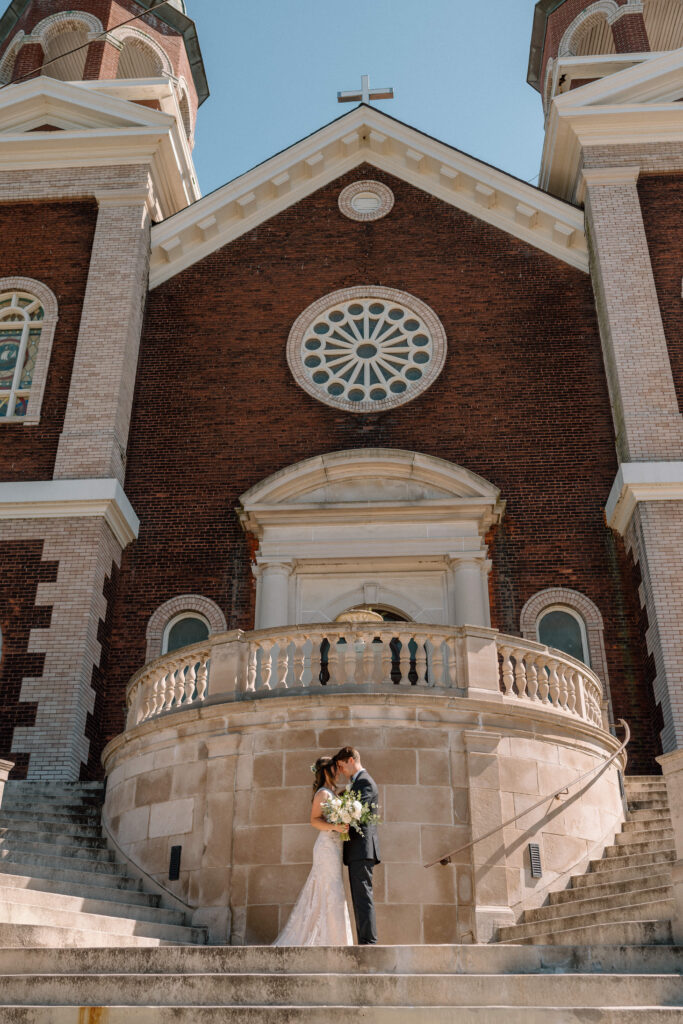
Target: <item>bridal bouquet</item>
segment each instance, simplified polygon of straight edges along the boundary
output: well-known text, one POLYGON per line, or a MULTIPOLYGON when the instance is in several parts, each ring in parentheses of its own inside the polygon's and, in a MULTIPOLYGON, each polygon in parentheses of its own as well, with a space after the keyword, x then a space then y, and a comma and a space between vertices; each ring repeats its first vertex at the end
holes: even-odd
MULTIPOLYGON (((355 829, 359 834, 363 835, 362 826, 376 824, 381 820, 375 810, 376 806, 361 802, 359 793, 349 790, 338 796, 329 797, 322 805, 321 809, 326 821, 331 824, 346 824, 355 829)), ((342 841, 348 841, 351 836, 347 833, 341 835, 342 841)))

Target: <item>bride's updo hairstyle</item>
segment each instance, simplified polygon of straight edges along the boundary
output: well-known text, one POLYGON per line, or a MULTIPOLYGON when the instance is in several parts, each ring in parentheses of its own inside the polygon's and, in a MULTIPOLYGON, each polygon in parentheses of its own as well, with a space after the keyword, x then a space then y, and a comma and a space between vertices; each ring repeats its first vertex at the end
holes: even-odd
POLYGON ((334 771, 334 758, 327 756, 322 756, 311 766, 311 770, 314 774, 313 791, 313 798, 320 788, 328 785, 326 771, 334 771))

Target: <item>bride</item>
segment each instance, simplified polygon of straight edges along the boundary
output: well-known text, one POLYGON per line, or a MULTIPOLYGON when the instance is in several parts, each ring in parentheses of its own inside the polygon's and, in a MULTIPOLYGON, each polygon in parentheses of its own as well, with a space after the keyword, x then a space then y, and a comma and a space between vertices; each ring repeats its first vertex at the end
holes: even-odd
POLYGON ((332 758, 323 755, 316 761, 314 767, 315 775, 310 823, 319 833, 314 845, 312 867, 286 925, 273 944, 275 946, 340 946, 353 944, 350 920, 345 895, 342 872, 342 841, 335 833, 347 833, 349 826, 330 824, 323 817, 322 806, 329 797, 335 795, 336 764, 332 758))

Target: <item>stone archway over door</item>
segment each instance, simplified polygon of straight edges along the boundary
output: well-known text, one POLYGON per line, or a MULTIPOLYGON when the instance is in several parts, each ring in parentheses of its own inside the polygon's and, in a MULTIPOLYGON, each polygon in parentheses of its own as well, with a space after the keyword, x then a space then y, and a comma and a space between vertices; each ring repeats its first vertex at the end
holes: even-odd
POLYGON ((239 512, 243 527, 260 541, 256 558, 257 598, 255 628, 333 621, 342 610, 357 605, 381 605, 397 609, 416 622, 490 625, 487 578, 490 568, 485 541, 486 532, 501 519, 504 509, 499 490, 478 475, 444 460, 409 451, 385 449, 339 451, 300 462, 277 472, 242 495, 239 512))

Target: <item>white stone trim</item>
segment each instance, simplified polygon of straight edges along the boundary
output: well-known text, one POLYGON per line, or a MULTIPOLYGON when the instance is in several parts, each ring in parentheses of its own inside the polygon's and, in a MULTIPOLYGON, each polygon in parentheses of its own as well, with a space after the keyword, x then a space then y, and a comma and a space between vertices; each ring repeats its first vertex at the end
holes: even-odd
POLYGON ((91 38, 104 34, 104 28, 102 22, 95 15, 79 10, 72 10, 60 12, 47 16, 35 26, 30 35, 25 39, 25 43, 38 43, 44 46, 47 39, 54 29, 60 30, 70 24, 82 25, 86 28, 91 38))
POLYGON ((645 12, 643 0, 627 0, 627 3, 618 7, 616 11, 611 14, 608 18, 608 24, 612 25, 619 20, 625 15, 645 12))
POLYGON ((622 8, 613 0, 598 0, 578 14, 566 29, 561 39, 558 49, 558 58, 574 55, 573 44, 575 34, 582 27, 586 21, 590 20, 599 15, 604 15, 609 25, 614 20, 622 8))
POLYGON ((338 198, 338 205, 341 213, 352 221, 365 222, 381 219, 391 212, 395 199, 393 192, 383 183, 371 180, 365 180, 361 179, 345 187, 341 192, 338 198), (356 196, 365 192, 373 193, 379 201, 379 205, 376 210, 366 211, 359 211, 353 206, 353 201, 356 196))
POLYGON ((115 479, 66 479, 60 480, 0 483, 0 520, 50 519, 63 518, 103 517, 120 545, 124 548, 138 536, 140 523, 120 483, 115 479))
POLYGON ((0 84, 7 84, 10 82, 17 56, 25 40, 25 34, 23 30, 20 30, 10 43, 0 61, 0 84))
POLYGON ((169 626, 186 613, 195 613, 205 619, 209 627, 209 635, 227 631, 226 619, 220 607, 210 599, 196 594, 183 594, 171 598, 158 607, 149 619, 146 632, 147 649, 146 654, 146 663, 161 656, 165 636, 169 626))
POLYGON ((398 122, 371 107, 359 106, 338 120, 236 179, 177 215, 152 227, 151 289, 362 164, 368 164, 394 176, 451 205, 587 273, 589 265, 583 211, 398 122), (530 223, 519 223, 516 210, 520 202, 538 212, 530 223), (494 190, 496 202, 489 206, 481 201, 477 185, 494 190), (573 233, 569 245, 556 237, 555 224, 560 223, 573 233), (215 225, 208 238, 198 225, 214 217, 215 225), (422 155, 420 162, 407 158, 409 152, 422 155), (247 209, 242 202, 253 194, 247 209))
POLYGON ((19 291, 30 293, 41 302, 44 312, 43 321, 36 321, 36 325, 41 331, 40 341, 29 396, 27 415, 22 417, 9 416, 0 420, 0 430, 3 422, 31 426, 39 423, 55 331, 58 320, 58 305, 56 297, 49 287, 36 279, 17 277, 0 278, 0 295, 8 292, 19 291))
POLYGON ((150 36, 145 32, 132 26, 125 26, 118 28, 114 28, 109 31, 108 35, 120 42, 124 43, 129 40, 136 42, 139 46, 150 48, 161 63, 161 74, 165 76, 174 77, 174 71, 170 60, 168 56, 161 46, 150 36))
POLYGON ((622 535, 627 530, 637 503, 643 501, 660 501, 683 500, 683 462, 639 462, 637 463, 623 463, 619 468, 606 505, 605 511, 608 525, 622 535))
POLYGON ((293 324, 288 338, 286 352, 288 364, 297 384, 313 398, 329 406, 354 414, 384 411, 404 404, 418 397, 433 384, 443 370, 447 349, 446 333, 440 320, 431 308, 411 294, 400 290, 372 285, 367 285, 338 290, 318 299, 303 311, 293 324), (402 306, 420 318, 430 338, 431 346, 431 359, 419 381, 407 383, 407 389, 403 394, 391 395, 379 401, 368 399, 354 403, 343 395, 339 397, 332 396, 322 387, 312 381, 304 365, 302 347, 307 333, 317 319, 331 307, 347 304, 355 299, 372 300, 382 300, 402 306))
POLYGON ((603 684, 607 702, 610 722, 612 721, 611 697, 606 654, 604 642, 604 620, 598 607, 590 598, 578 591, 565 587, 553 587, 537 592, 526 602, 520 614, 520 631, 524 639, 538 641, 537 627, 542 614, 554 608, 574 612, 582 623, 591 667, 603 684))

